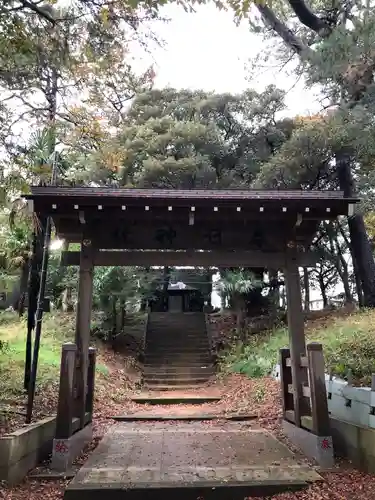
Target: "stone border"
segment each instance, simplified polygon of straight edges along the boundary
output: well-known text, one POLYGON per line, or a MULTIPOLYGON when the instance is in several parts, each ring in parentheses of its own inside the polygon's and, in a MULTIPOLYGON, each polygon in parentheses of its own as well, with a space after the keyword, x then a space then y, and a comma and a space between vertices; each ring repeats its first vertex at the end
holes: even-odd
POLYGON ((4 480, 13 485, 21 481, 31 469, 48 456, 52 449, 52 443, 55 432, 56 422, 56 417, 49 417, 0 438, 0 480, 4 480))
POLYGON ((334 466, 334 454, 332 440, 332 436, 318 436, 283 419, 283 431, 290 441, 304 453, 307 457, 315 460, 322 468, 330 468, 334 466))
POLYGON ((64 439, 54 439, 53 442, 52 452, 51 469, 58 472, 67 472, 71 467, 73 462, 80 454, 86 445, 92 441, 93 437, 93 432, 92 423, 90 423, 68 438, 64 439))
POLYGON ((334 418, 330 419, 332 437, 335 451, 337 455, 347 458, 352 461, 355 466, 360 469, 370 473, 375 473, 375 429, 362 427, 357 425, 334 418))
MULTIPOLYGON (((52 416, 29 425, 15 431, 0 438, 0 480, 7 481, 10 485, 14 485, 22 481, 25 476, 43 460, 47 458, 51 453, 56 429, 56 417, 52 416)), ((79 420, 75 418, 72 423, 73 432, 77 431, 79 427, 79 420)), ((86 414, 86 421, 90 417, 86 414)))

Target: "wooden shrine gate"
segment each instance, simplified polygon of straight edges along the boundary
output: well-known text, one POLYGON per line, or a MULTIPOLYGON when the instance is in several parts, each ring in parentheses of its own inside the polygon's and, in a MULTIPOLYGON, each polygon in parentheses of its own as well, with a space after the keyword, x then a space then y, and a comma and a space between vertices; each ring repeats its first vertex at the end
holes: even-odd
POLYGON ((290 350, 282 350, 282 387, 285 425, 290 437, 296 432, 302 442, 305 434, 329 439, 328 412, 324 384, 324 367, 321 347, 305 344, 304 319, 301 302, 299 266, 314 266, 314 256, 309 250, 313 238, 322 220, 334 220, 339 216, 352 215, 357 199, 345 198, 341 191, 330 191, 168 190, 50 187, 33 187, 26 197, 32 211, 39 217, 52 216, 58 238, 82 245, 79 252, 63 252, 62 261, 63 265, 79 265, 79 292, 76 327, 77 363, 76 376, 81 419, 85 414, 94 266, 184 266, 264 268, 284 271, 286 285, 290 350))

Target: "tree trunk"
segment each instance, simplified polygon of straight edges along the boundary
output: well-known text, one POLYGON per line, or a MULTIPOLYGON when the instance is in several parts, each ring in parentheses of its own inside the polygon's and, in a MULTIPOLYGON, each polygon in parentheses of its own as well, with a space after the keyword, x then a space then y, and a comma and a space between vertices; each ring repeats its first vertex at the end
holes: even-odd
MULTIPOLYGON (((61 300, 61 305, 63 312, 72 312, 74 309, 72 301, 72 289, 68 285, 62 293, 61 300)), ((59 281, 61 281, 63 277, 66 272, 66 267, 62 266, 62 260, 59 267, 58 276, 59 281)), ((68 251, 69 247, 69 242, 66 240, 64 240, 62 246, 61 251, 64 252, 68 251)))
POLYGON ((122 298, 120 301, 120 331, 123 332, 125 327, 126 309, 125 304, 125 300, 122 298))
POLYGON ((25 301, 27 292, 29 273, 29 259, 25 259, 21 269, 20 284, 20 294, 18 306, 18 310, 19 316, 23 316, 24 311, 25 307, 25 301))
POLYGON ((339 229, 342 236, 348 248, 349 248, 352 260, 353 270, 356 288, 357 294, 358 306, 360 307, 364 307, 364 303, 363 296, 361 281, 359 276, 359 272, 358 267, 353 251, 352 247, 343 227, 342 227, 340 223, 338 222, 339 229))
POLYGON ((244 342, 246 334, 244 326, 245 320, 245 302, 242 296, 237 294, 232 295, 233 301, 233 307, 235 312, 236 318, 236 336, 244 342))
POLYGON ((212 305, 212 288, 213 290, 212 283, 212 278, 213 274, 211 269, 209 268, 206 273, 207 287, 207 291, 205 295, 205 299, 207 303, 208 308, 211 309, 212 305))
POLYGON ((339 264, 337 268, 341 279, 343 284, 345 296, 345 303, 349 304, 353 303, 353 298, 352 293, 350 287, 348 266, 346 261, 342 253, 339 243, 336 237, 336 246, 339 262, 339 264))
POLYGON ((326 286, 324 282, 324 278, 322 274, 320 272, 318 279, 320 289, 323 302, 323 308, 326 308, 328 305, 328 299, 326 291, 326 286))
MULTIPOLYGON (((348 219, 351 247, 353 256, 355 260, 363 294, 363 302, 365 307, 375 307, 375 263, 370 243, 367 234, 363 218, 361 215, 354 215, 348 219)), ((346 197, 354 197, 354 182, 352 176, 351 169, 350 156, 344 152, 340 152, 336 157, 336 165, 340 188, 344 193, 346 197)))
POLYGON ((168 289, 170 282, 170 268, 166 265, 163 269, 163 310, 166 311, 168 310, 168 289))
POLYGON ((117 332, 117 298, 116 296, 112 298, 112 323, 111 340, 114 338, 117 332))
POLYGON ((303 273, 304 293, 304 311, 308 312, 310 309, 310 287, 308 269, 305 267, 303 269, 303 273))
POLYGON ((37 306, 37 302, 40 284, 40 273, 43 255, 44 235, 46 224, 46 218, 40 221, 40 228, 39 232, 34 231, 32 243, 32 255, 29 263, 30 267, 29 276, 29 280, 27 294, 28 307, 27 312, 27 328, 25 353, 24 389, 28 390, 30 382, 32 358, 32 334, 35 327, 35 317, 37 306))
POLYGON ((280 294, 280 307, 284 312, 286 309, 286 290, 284 285, 280 294))
POLYGON ((63 292, 62 295, 62 300, 61 305, 63 313, 64 312, 71 312, 75 309, 74 308, 72 300, 72 288, 68 285, 63 292))
POLYGON ((273 317, 276 317, 278 310, 280 306, 280 287, 278 277, 278 270, 274 269, 270 269, 269 272, 270 295, 270 302, 271 310, 270 312, 273 317))

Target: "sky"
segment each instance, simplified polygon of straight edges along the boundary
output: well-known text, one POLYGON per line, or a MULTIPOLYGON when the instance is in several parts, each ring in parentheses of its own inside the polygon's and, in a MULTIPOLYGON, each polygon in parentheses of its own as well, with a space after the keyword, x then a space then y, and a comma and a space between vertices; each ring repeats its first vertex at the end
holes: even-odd
POLYGON ((195 13, 186 13, 183 8, 176 5, 169 5, 160 12, 171 20, 167 23, 157 23, 153 28, 154 32, 166 42, 164 48, 153 48, 151 57, 157 74, 155 84, 158 87, 172 86, 178 88, 202 89, 210 91, 238 93, 249 87, 255 88, 260 91, 272 83, 288 92, 286 100, 288 116, 314 113, 320 109, 315 93, 304 88, 304 81, 297 82, 296 76, 269 69, 268 71, 259 68, 259 76, 249 83, 250 72, 246 67, 250 59, 255 57, 264 47, 262 36, 251 33, 246 22, 236 26, 231 12, 220 11, 213 5, 197 6, 195 13))
MULTIPOLYGON (((150 46, 150 52, 147 56, 142 49, 135 47, 134 56, 134 69, 141 71, 153 64, 156 74, 155 86, 160 88, 168 86, 178 88, 201 89, 208 91, 239 93, 249 87, 261 91, 269 84, 274 84, 287 92, 285 114, 289 116, 313 114, 319 110, 320 106, 315 92, 304 88, 304 81, 297 81, 295 75, 273 69, 257 71, 257 77, 250 81, 251 73, 246 67, 251 59, 256 57, 264 46, 261 36, 250 33, 247 23, 243 22, 236 27, 232 13, 220 11, 213 5, 196 6, 196 13, 188 13, 176 5, 168 5, 162 9, 161 14, 171 20, 166 23, 158 22, 152 25, 152 29, 160 40, 164 41, 163 47, 150 46)), ((215 306, 219 305, 219 296, 214 292, 212 297, 215 306)), ((312 301, 320 295, 312 290, 312 301)))

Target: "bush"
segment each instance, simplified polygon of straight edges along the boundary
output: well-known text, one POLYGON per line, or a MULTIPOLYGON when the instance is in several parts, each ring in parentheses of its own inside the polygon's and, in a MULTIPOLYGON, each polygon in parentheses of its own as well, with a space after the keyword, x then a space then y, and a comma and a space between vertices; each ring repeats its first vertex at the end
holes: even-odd
POLYGON ((13 323, 19 319, 18 313, 14 311, 1 311, 0 314, 0 325, 4 325, 13 323))
MULTIPOLYGON (((318 341, 323 344, 326 367, 334 375, 346 378, 351 370, 354 382, 363 385, 371 385, 371 374, 375 372, 375 331, 372 326, 375 322, 375 310, 359 312, 343 318, 333 318, 328 322, 312 322, 306 326, 306 341, 318 341)), ((255 378, 269 375, 279 359, 279 349, 289 344, 288 333, 285 328, 279 328, 265 334, 254 335, 245 345, 237 344, 227 351, 221 359, 221 367, 224 372, 235 372, 242 373, 255 378)))
POLYGON ((8 351, 9 349, 9 342, 2 340, 0 340, 0 353, 4 353, 8 351))

